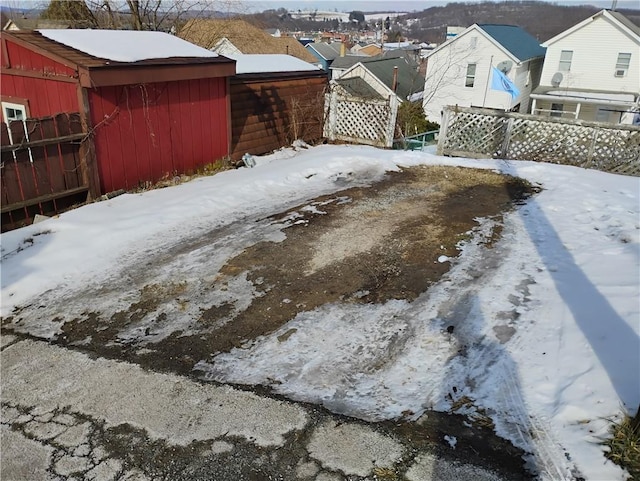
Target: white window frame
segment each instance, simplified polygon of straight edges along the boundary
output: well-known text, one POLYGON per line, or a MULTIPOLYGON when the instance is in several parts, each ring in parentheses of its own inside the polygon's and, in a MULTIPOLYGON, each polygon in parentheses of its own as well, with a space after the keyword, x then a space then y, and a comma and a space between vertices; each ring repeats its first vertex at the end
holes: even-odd
POLYGON ((572 60, 573 54, 573 50, 561 50, 560 55, 558 70, 561 72, 569 72, 571 69, 572 60))
POLYGON ((615 77, 622 77, 626 76, 629 70, 631 58, 631 53, 624 52, 620 52, 618 55, 615 68, 615 74, 614 72, 615 77))
MULTIPOLYGON (((24 104, 19 104, 11 102, 0 101, 0 103, 2 110, 2 115, 5 122, 8 126, 10 122, 15 121, 22 121, 23 129, 26 141, 29 142, 29 136, 26 125, 27 115, 27 106, 24 104), (8 109, 12 109, 18 111, 20 111, 22 115, 22 119, 10 119, 8 116, 8 109)), ((11 129, 7 129, 8 131, 9 142, 13 145, 14 141, 12 137, 12 133, 11 129)), ((32 153, 30 148, 28 149, 30 162, 33 163, 33 158, 32 153)), ((16 155, 15 151, 12 151, 13 158, 16 160, 16 155)))
POLYGON ((477 65, 476 63, 470 63, 466 65, 468 66, 467 67, 465 79, 465 87, 472 88, 474 87, 476 75, 477 65), (469 80, 471 80, 470 85, 469 84, 469 80), (469 72, 472 70, 472 73, 469 72))
POLYGON ((12 120, 23 120, 23 121, 27 119, 27 115, 26 106, 22 104, 12 103, 14 102, 7 102, 3 101, 1 102, 2 109, 2 113, 4 120, 7 124, 12 120), (11 109, 22 112, 22 119, 10 119, 8 115, 8 109, 11 109))

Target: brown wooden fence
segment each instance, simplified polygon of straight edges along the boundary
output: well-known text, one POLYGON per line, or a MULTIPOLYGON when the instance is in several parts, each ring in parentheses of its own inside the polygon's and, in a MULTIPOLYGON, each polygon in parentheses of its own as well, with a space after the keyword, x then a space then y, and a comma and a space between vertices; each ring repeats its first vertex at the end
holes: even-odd
POLYGON ((30 223, 36 214, 54 215, 63 211, 76 204, 85 202, 90 189, 90 180, 86 159, 91 150, 78 113, 63 113, 55 116, 0 124, 1 146, 1 198, 2 232, 30 223))

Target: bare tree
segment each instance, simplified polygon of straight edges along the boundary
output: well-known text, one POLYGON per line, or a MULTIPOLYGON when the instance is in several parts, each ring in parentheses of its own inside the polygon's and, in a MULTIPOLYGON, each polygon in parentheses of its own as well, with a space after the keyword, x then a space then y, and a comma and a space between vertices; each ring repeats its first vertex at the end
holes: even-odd
POLYGON ((68 22, 75 28, 94 28, 117 29, 152 30, 175 32, 189 19, 208 16, 210 11, 221 11, 228 14, 242 5, 241 0, 87 0, 81 1, 51 0, 43 13, 43 18, 63 20, 68 22))
POLYGON ((428 121, 439 122, 441 105, 456 104, 458 100, 456 93, 457 89, 451 89, 450 85, 458 85, 463 80, 468 64, 473 62, 475 51, 460 43, 453 43, 450 48, 436 57, 432 56, 427 58, 425 87, 423 93, 422 103, 428 121))

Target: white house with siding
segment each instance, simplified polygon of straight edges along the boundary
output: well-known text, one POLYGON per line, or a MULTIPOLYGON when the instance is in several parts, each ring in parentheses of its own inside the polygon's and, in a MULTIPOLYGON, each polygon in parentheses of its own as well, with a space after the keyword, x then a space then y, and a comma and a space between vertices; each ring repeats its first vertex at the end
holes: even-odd
POLYGON ((423 99, 423 107, 428 120, 440 123, 443 107, 449 105, 457 105, 463 107, 482 107, 527 113, 529 108, 529 93, 538 85, 545 51, 537 40, 520 27, 509 25, 474 24, 436 48, 428 54, 423 99), (492 66, 501 70, 520 92, 516 99, 506 92, 491 89, 492 66))
POLYGON ((532 94, 532 114, 604 122, 631 123, 633 116, 624 113, 639 108, 640 84, 640 28, 618 12, 603 10, 543 43, 547 49, 540 84, 532 94))

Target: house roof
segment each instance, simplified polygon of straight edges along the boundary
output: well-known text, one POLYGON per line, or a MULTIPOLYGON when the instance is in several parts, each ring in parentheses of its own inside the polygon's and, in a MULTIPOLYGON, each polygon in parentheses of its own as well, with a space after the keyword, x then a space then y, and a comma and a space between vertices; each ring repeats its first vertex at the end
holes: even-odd
POLYGON ((181 38, 207 49, 212 49, 222 38, 226 38, 240 51, 244 54, 284 54, 291 55, 307 62, 313 63, 318 60, 296 39, 292 37, 273 37, 263 30, 243 20, 235 19, 220 20, 216 19, 193 19, 188 21, 178 34, 181 38))
POLYGON ((350 95, 362 98, 383 98, 373 87, 360 77, 352 77, 348 78, 341 78, 334 81, 350 95))
POLYGON ((600 17, 606 17, 623 30, 636 39, 636 41, 640 41, 640 28, 619 12, 605 10, 601 10, 590 17, 544 42, 542 45, 546 47, 569 35, 585 26, 600 17))
POLYGON ((323 70, 316 66, 292 56, 280 54, 241 54, 239 55, 228 55, 228 57, 236 60, 236 74, 272 73, 275 72, 296 72, 311 71, 315 72, 323 70))
POLYGON ((403 58, 383 58, 369 60, 365 62, 360 62, 361 65, 368 70, 391 90, 393 86, 394 67, 398 67, 396 94, 402 99, 406 99, 413 94, 424 90, 424 78, 417 71, 410 67, 403 58))
POLYGON ((343 57, 338 57, 331 63, 331 68, 346 69, 358 63, 370 58, 370 57, 363 55, 346 55, 343 57))
POLYGON ((609 14, 620 22, 620 23, 633 32, 636 36, 640 36, 640 26, 637 25, 630 20, 619 12, 617 11, 608 11, 609 14))
MULTIPOLYGON (((104 36, 102 30, 86 30, 74 40, 96 36, 86 46, 78 48, 50 38, 52 31, 45 31, 49 37, 38 31, 3 31, 4 38, 62 64, 76 71, 81 85, 88 88, 106 86, 205 78, 229 76, 235 74, 235 61, 221 56, 174 56, 170 58, 156 58, 153 47, 146 43, 150 50, 148 54, 136 60, 122 61, 98 56, 98 52, 91 50, 101 38, 105 44, 110 39, 120 37, 130 39, 130 31, 108 31, 110 35, 104 36)), ((138 32, 143 37, 158 39, 156 35, 147 36, 147 34, 159 34, 171 38, 171 43, 178 38, 158 32, 138 32)), ((26 70, 21 67, 17 69, 9 64, 3 73, 19 75, 19 70, 26 70)), ((73 30, 57 30, 54 32, 63 32, 69 37, 73 37, 73 30)), ((105 46, 106 56, 115 45, 122 45, 118 39, 112 47, 105 46)), ((171 50, 186 53, 193 50, 171 50)), ((11 62, 10 56, 4 61, 11 62)), ((198 48, 187 43, 189 47, 198 48)))
POLYGON ((537 40, 521 28, 513 25, 477 24, 473 24, 458 35, 448 40, 429 52, 427 58, 446 48, 453 43, 464 37, 467 33, 473 30, 479 31, 482 35, 501 49, 514 60, 518 62, 523 62, 534 58, 543 57, 545 54, 545 48, 541 46, 537 40))
POLYGON ((204 58, 217 57, 218 54, 166 33, 155 31, 71 29, 43 29, 38 32, 49 39, 87 54, 93 57, 120 62, 134 62, 146 60, 176 57, 193 57, 204 58))
POLYGON ((382 50, 380 46, 375 44, 368 44, 360 49, 359 51, 360 53, 364 53, 370 55, 376 55, 382 52, 382 50))
POLYGON ((340 56, 340 44, 331 44, 323 42, 315 42, 306 45, 306 48, 311 48, 315 50, 320 56, 326 60, 333 60, 340 56))
POLYGON ((544 99, 554 99, 562 101, 591 103, 600 104, 605 104, 631 107, 635 105, 638 95, 632 92, 627 92, 573 88, 567 89, 560 89, 556 87, 542 86, 538 86, 532 93, 532 97, 544 99))
POLYGON ((3 30, 34 30, 39 28, 42 29, 67 29, 71 27, 71 24, 67 21, 62 20, 42 19, 37 18, 33 19, 21 18, 17 18, 13 19, 10 19, 3 24, 3 30))
POLYGON ((511 25, 483 24, 476 25, 485 32, 520 61, 524 61, 545 55, 545 48, 540 45, 540 42, 522 28, 517 26, 511 25))

